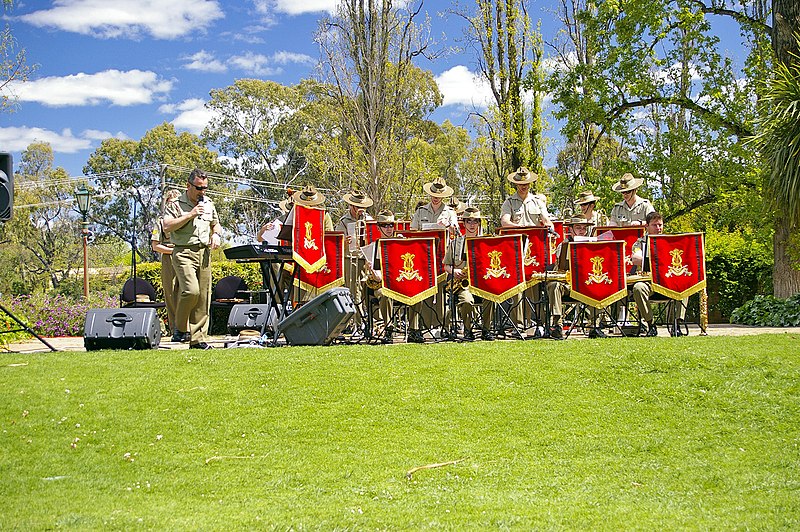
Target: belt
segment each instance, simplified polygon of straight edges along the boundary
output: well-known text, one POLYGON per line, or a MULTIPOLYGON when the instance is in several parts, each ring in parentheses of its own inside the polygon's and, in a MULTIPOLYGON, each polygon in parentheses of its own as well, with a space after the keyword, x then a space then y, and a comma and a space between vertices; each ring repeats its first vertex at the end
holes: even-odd
POLYGON ((175 245, 174 248, 176 250, 186 250, 199 251, 202 249, 208 248, 208 246, 206 245, 201 244, 197 243, 199 244, 185 245, 175 245))

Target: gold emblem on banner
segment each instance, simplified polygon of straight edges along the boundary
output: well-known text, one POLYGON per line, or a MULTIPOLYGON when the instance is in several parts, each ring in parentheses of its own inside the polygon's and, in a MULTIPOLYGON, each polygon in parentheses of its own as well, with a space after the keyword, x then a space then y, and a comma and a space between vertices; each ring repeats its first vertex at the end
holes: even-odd
POLYGON ((312 233, 313 224, 310 222, 305 222, 305 228, 304 249, 312 249, 317 250, 319 249, 314 240, 312 233))
POLYGON ((687 266, 682 263, 682 258, 683 250, 679 249, 674 249, 669 252, 672 257, 672 261, 665 276, 666 277, 691 276, 692 274, 687 266))
POLYGON ((404 262, 403 269, 399 272, 399 276, 395 280, 399 282, 405 280, 409 281, 414 280, 422 281, 424 279, 414 267, 414 262, 415 254, 409 253, 407 252, 401 256, 404 262))
POLYGON ((526 246, 525 256, 523 260, 524 266, 538 266, 541 264, 537 261, 536 256, 532 256, 531 253, 533 247, 531 242, 529 241, 526 246))
POLYGON ((486 273, 483 277, 484 279, 509 278, 510 274, 506 272, 506 267, 501 264, 502 251, 493 250, 488 253, 490 260, 490 267, 486 269, 486 273))
POLYGON ((607 273, 603 271, 603 266, 604 258, 599 256, 595 256, 590 259, 592 263, 592 271, 585 283, 586 285, 595 284, 611 284, 612 282, 607 273))

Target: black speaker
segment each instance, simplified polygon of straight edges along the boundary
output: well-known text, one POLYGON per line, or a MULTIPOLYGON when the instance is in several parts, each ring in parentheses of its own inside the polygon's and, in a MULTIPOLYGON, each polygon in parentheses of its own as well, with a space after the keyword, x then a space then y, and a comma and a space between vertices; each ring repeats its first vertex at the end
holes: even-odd
POLYGON ((161 328, 156 309, 152 308, 126 308, 124 309, 90 309, 87 313, 85 324, 84 345, 87 351, 103 349, 148 349, 158 347, 161 339, 161 328))
POLYGON ((12 213, 14 193, 13 174, 13 158, 12 154, 5 152, 0 152, 0 221, 7 221, 11 219, 12 213))
POLYGON ((232 307, 229 317, 227 326, 229 335, 236 335, 245 329, 252 329, 257 330, 263 335, 268 324, 273 326, 277 318, 275 309, 270 304, 237 304, 232 307))
POLYGON ((340 334, 355 313, 355 308, 350 291, 346 288, 334 288, 323 293, 301 306, 278 324, 278 330, 283 333, 289 345, 327 345, 340 334))

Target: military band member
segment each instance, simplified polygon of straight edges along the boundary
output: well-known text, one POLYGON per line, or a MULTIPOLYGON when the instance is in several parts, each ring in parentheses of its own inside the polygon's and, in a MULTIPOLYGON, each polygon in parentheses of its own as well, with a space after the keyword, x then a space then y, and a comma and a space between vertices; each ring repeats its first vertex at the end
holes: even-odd
MULTIPOLYGON (((522 227, 545 226, 554 232, 554 226, 550 218, 544 201, 531 192, 531 186, 538 179, 538 175, 529 171, 526 167, 521 167, 508 175, 507 179, 516 189, 515 193, 507 197, 501 207, 501 227, 522 227)), ((525 304, 525 300, 534 302, 537 298, 537 287, 526 288, 522 296, 516 296, 511 316, 517 326, 524 329, 526 321, 531 318, 529 309, 525 304)))
MULTIPOLYGON (((646 234, 637 240, 632 247, 631 259, 640 272, 649 272, 649 262, 648 235, 658 235, 663 233, 663 216, 654 210, 646 215, 646 234)), ((650 301, 650 297, 652 293, 651 283, 647 281, 639 281, 633 284, 632 291, 633 297, 639 311, 645 331, 645 336, 650 337, 657 336, 658 332, 655 324, 650 301)), ((688 302, 688 298, 674 304, 679 304, 678 323, 682 324, 685 319, 686 306, 688 302)), ((683 332, 680 326, 670 333, 675 336, 682 336, 683 332)), ((667 319, 672 322, 672 314, 667 319)))
POLYGON ((580 210, 580 215, 578 215, 589 223, 588 232, 591 235, 596 227, 607 225, 608 221, 608 218, 600 212, 595 209, 596 203, 599 199, 594 195, 592 191, 582 191, 574 202, 580 210))
MULTIPOLYGON (((175 313, 177 305, 177 284, 171 258, 173 246, 168 234, 163 229, 163 215, 157 222, 151 234, 151 250, 161 254, 161 274, 162 288, 166 305, 169 329, 173 336, 172 341, 179 342, 189 341, 188 335, 176 335, 175 318, 175 313)), ((171 188, 164 195, 164 209, 179 197, 181 192, 171 188)))
POLYGON ((222 230, 213 202, 204 195, 208 187, 208 178, 205 173, 198 169, 193 169, 188 179, 186 191, 175 201, 168 205, 163 224, 165 232, 169 233, 173 245, 172 262, 175 270, 179 292, 176 310, 176 334, 190 333, 190 348, 207 349, 212 348, 206 341, 208 332, 211 284, 211 265, 210 260, 211 250, 220 247, 222 230))
MULTIPOLYGON (((447 204, 444 200, 453 196, 454 190, 448 186, 443 178, 437 178, 432 181, 423 185, 423 190, 429 197, 428 203, 416 209, 412 218, 410 226, 411 230, 419 230, 427 228, 424 224, 436 224, 441 227, 448 229, 448 234, 454 234, 458 228, 456 211, 447 204)), ((440 285, 434 300, 422 303, 421 314, 424 323, 431 328, 441 327, 444 315, 445 285, 440 285)), ((441 337, 447 337, 446 329, 441 328, 441 337)))
POLYGON ((611 212, 609 225, 618 226, 645 225, 645 220, 647 215, 655 210, 649 200, 642 198, 637 195, 637 189, 643 184, 643 179, 639 178, 635 178, 629 173, 625 173, 615 185, 613 185, 612 190, 623 194, 623 200, 615 204, 611 212))
MULTIPOLYGON (((464 326, 464 340, 473 341, 475 337, 473 329, 474 297, 469 290, 467 271, 466 248, 466 238, 480 236, 482 215, 476 207, 467 207, 463 214, 462 220, 465 226, 465 236, 458 235, 452 243, 447 247, 444 260, 444 268, 451 277, 453 288, 451 295, 454 299, 464 326)), ((494 336, 490 329, 493 313, 493 303, 488 300, 483 300, 481 316, 482 320, 481 339, 486 340, 493 340, 494 336)), ((449 327, 450 309, 446 313, 445 328, 449 327)))
POLYGON ((336 230, 345 233, 345 286, 350 290, 354 303, 358 307, 353 320, 354 332, 360 333, 362 326, 362 316, 365 311, 363 294, 364 272, 364 259, 360 247, 365 243, 358 240, 365 235, 367 221, 373 219, 365 210, 373 205, 373 201, 363 193, 359 191, 352 191, 344 195, 343 199, 348 206, 348 210, 336 225, 336 230))
MULTIPOLYGON (((563 339, 563 297, 570 292, 569 284, 558 281, 549 281, 546 286, 549 301, 552 323, 550 331, 550 337, 559 340, 563 339)), ((556 252, 557 259, 556 270, 560 272, 569 271, 569 256, 568 245, 575 240, 575 237, 584 237, 588 235, 588 230, 591 225, 589 221, 582 217, 578 217, 570 220, 567 225, 572 229, 570 235, 558 245, 556 252)), ((599 314, 594 307, 587 307, 590 326, 588 338, 606 338, 605 334, 599 326, 599 314)))

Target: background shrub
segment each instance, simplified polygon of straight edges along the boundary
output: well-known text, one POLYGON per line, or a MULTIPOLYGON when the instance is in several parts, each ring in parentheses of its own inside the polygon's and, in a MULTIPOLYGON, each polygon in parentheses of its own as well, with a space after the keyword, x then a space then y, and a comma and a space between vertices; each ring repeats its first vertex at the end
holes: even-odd
POLYGON ((780 299, 770 295, 758 295, 732 312, 731 322, 736 323, 750 325, 779 327, 800 326, 800 293, 786 299, 780 299))
POLYGON ((773 256, 770 242, 764 242, 748 233, 721 233, 710 229, 706 234, 706 261, 709 303, 709 317, 711 321, 726 321, 735 309, 758 295, 772 294, 772 278, 773 256))

